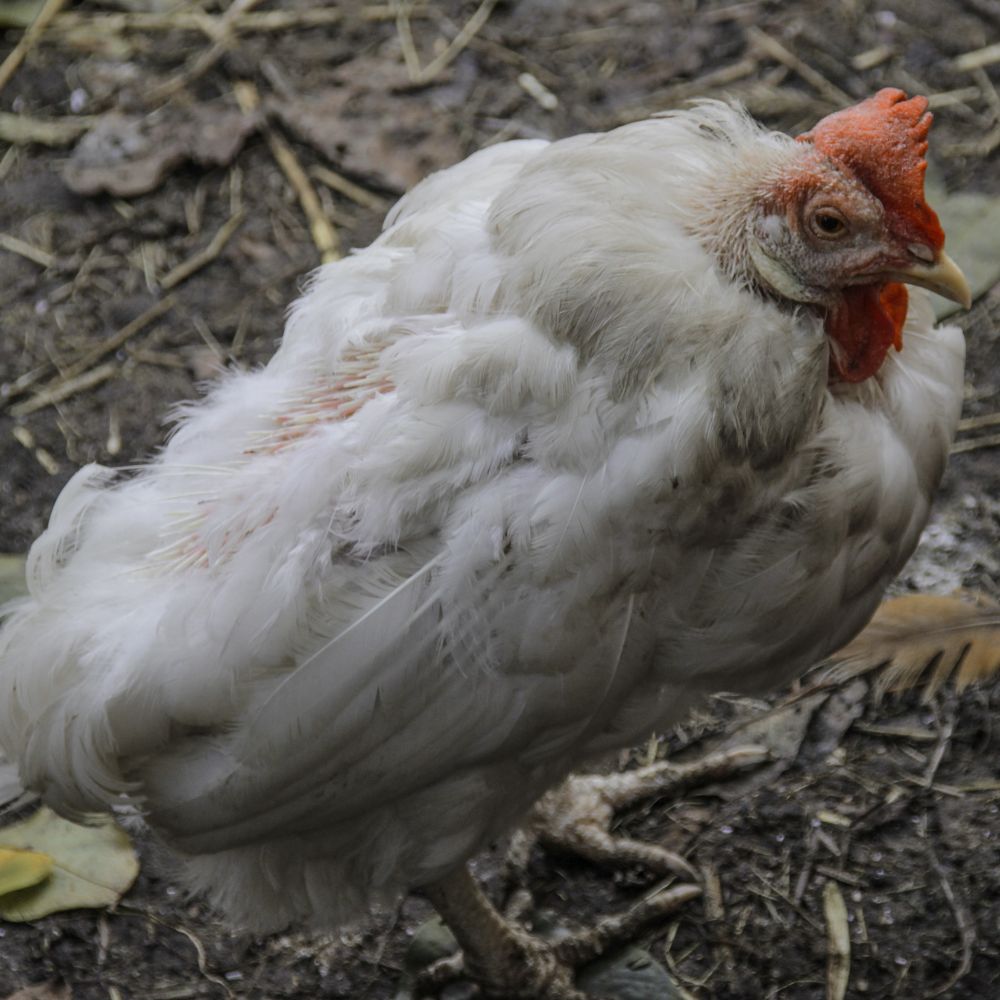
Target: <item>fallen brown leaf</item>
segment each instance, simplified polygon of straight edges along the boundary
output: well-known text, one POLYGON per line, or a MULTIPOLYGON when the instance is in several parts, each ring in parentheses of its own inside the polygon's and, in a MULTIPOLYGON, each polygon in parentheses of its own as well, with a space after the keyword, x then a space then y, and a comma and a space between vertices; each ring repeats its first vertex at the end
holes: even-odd
POLYGON ((70 188, 79 194, 90 195, 104 191, 123 197, 131 197, 154 190, 180 163, 191 162, 204 166, 222 166, 231 163, 248 137, 258 126, 258 118, 229 107, 204 104, 184 109, 167 108, 151 116, 125 115, 114 112, 102 115, 77 145, 63 172, 63 179, 70 188))

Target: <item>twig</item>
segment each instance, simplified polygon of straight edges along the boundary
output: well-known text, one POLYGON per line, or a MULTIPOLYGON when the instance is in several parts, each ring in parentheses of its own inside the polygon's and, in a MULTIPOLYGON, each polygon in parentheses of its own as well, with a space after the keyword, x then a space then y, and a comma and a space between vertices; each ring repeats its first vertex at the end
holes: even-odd
POLYGON ((974 430, 997 426, 1000 426, 1000 412, 993 412, 991 413, 965 418, 959 421, 958 426, 958 432, 974 430))
POLYGON ((825 882, 823 894, 824 911, 827 927, 827 1000, 843 1000, 846 994, 850 973, 850 935, 846 905, 838 885, 832 879, 825 882))
POLYGON ((209 969, 207 953, 201 941, 193 931, 178 923, 173 923, 162 918, 146 908, 127 906, 119 906, 115 912, 125 915, 144 918, 181 935, 186 938, 195 950, 197 965, 199 972, 204 979, 222 990, 228 998, 233 998, 234 994, 225 979, 215 974, 209 969))
POLYGON ((747 29, 747 37, 758 49, 795 72, 807 82, 819 93, 838 106, 845 106, 853 103, 853 99, 847 94, 812 67, 803 61, 776 39, 751 24, 747 29))
POLYGON ((410 23, 411 5, 403 0, 394 0, 392 5, 396 13, 395 18, 397 31, 404 60, 411 81, 416 82, 419 78, 421 71, 421 65, 414 43, 410 23))
MULTIPOLYGON (((74 378, 84 372, 108 353, 115 351, 133 336, 168 311, 176 302, 174 296, 167 296, 131 321, 110 337, 86 352, 64 369, 60 376, 40 391, 45 394, 53 394, 65 380, 74 378)), ((51 369, 47 366, 40 366, 26 374, 12 384, 10 388, 8 398, 21 394, 46 375, 51 369)), ((15 407, 12 411, 16 416, 18 412, 15 407)))
POLYGON ((706 865, 701 870, 704 892, 704 905, 706 920, 718 930, 715 951, 727 982, 731 988, 735 988, 735 960, 733 950, 724 936, 724 927, 726 920, 725 906, 720 878, 718 872, 714 867, 706 865))
POLYGON ((498 0, 482 0, 481 4, 446 48, 419 72, 415 81, 422 84, 430 82, 434 78, 459 55, 488 20, 498 0))
MULTIPOLYGON (((105 35, 125 32, 186 31, 211 32, 208 22, 220 20, 197 12, 180 11, 167 14, 133 12, 90 15, 67 11, 58 17, 53 27, 55 34, 68 34, 86 28, 105 35)), ((295 10, 271 10, 260 12, 244 13, 235 20, 233 26, 238 33, 271 32, 306 27, 335 25, 345 19, 343 8, 324 7, 295 10)), ((351 17, 370 22, 391 21, 397 16, 396 4, 372 4, 351 12, 351 17)), ((408 11, 410 17, 427 17, 429 8, 426 4, 415 4, 408 11)))
POLYGON ((945 870, 934 851, 930 841, 928 841, 926 851, 931 865, 940 882, 942 891, 950 906, 958 928, 961 942, 962 956, 958 968, 942 985, 926 995, 928 999, 948 993, 971 969, 973 948, 976 938, 975 925, 966 908, 961 905, 948 878, 945 870))
POLYGON ((225 247, 231 237, 245 218, 245 211, 241 208, 220 227, 207 246, 173 268, 158 282, 165 291, 171 289, 216 259, 225 247))
POLYGON ((932 787, 938 770, 949 745, 954 729, 954 717, 950 714, 941 724, 938 741, 933 751, 925 773, 922 779, 923 787, 928 789, 932 787))
POLYGON ((66 146, 73 142, 89 129, 96 120, 96 116, 79 116, 44 119, 3 112, 0 115, 0 140, 16 145, 24 145, 36 143, 53 147, 66 146))
POLYGON ((1000 446, 1000 435, 987 435, 987 436, 959 441, 952 445, 951 452, 953 454, 1000 446))
POLYGON ((385 211, 387 204, 386 200, 328 168, 323 166, 315 166, 310 169, 309 173, 326 186, 344 195, 363 207, 375 211, 385 211))
POLYGON ((84 373, 76 378, 61 380, 58 384, 40 392, 28 400, 12 407, 10 412, 16 417, 25 416, 106 381, 116 374, 120 366, 114 362, 109 362, 84 373))
MULTIPOLYGON (((320 253, 322 262, 326 263, 339 259, 341 255, 339 239, 336 232, 325 215, 318 197, 301 165, 290 146, 270 126, 265 125, 262 130, 273 156, 294 190, 308 221, 313 241, 320 253)), ((248 113, 257 109, 260 103, 259 94, 255 85, 247 80, 234 84, 234 92, 241 108, 248 113)))
POLYGON ((954 62, 955 68, 960 71, 967 71, 988 66, 1000 61, 1000 43, 995 43, 985 47, 967 52, 957 57, 954 62))
POLYGON ((213 18, 201 15, 198 20, 199 25, 213 43, 210 48, 202 52, 176 75, 153 89, 147 99, 154 103, 165 100, 205 74, 230 50, 235 39, 236 25, 241 17, 248 13, 263 0, 234 0, 221 17, 213 18))
POLYGON ((54 255, 8 234, 0 233, 0 248, 21 256, 44 268, 50 267, 58 260, 54 255))
POLYGON ((56 459, 45 449, 37 445, 33 435, 27 427, 21 426, 16 426, 10 431, 16 441, 29 451, 43 469, 50 475, 56 475, 59 471, 59 465, 56 459))
POLYGON ((27 54, 37 41, 48 25, 65 4, 67 0, 47 0, 32 23, 27 29, 17 44, 0 66, 0 92, 5 87, 23 61, 27 54))

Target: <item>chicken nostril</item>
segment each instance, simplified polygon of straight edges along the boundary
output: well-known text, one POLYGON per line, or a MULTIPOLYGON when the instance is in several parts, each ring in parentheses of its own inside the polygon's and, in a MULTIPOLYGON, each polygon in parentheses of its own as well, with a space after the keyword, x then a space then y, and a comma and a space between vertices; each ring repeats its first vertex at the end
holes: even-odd
POLYGON ((910 243, 907 248, 910 254, 922 261, 928 263, 934 263, 935 259, 935 252, 930 246, 920 243, 910 243))

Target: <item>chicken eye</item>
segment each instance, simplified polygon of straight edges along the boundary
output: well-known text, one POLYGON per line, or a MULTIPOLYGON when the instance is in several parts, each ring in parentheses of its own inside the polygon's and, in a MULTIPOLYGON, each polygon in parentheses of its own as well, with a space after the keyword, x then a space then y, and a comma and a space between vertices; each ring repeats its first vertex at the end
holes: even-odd
POLYGON ((810 219, 812 232, 822 239, 839 239, 848 233, 848 225, 846 219, 839 211, 825 206, 813 212, 810 219))

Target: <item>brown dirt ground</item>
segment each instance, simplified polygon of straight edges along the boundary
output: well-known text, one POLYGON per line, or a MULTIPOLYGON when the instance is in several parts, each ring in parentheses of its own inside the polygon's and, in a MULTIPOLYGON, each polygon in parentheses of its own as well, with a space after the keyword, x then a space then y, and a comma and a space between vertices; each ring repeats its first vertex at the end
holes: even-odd
MULTIPOLYGON (((233 83, 252 79, 266 100, 287 102, 284 122, 275 124, 307 171, 332 167, 387 203, 413 178, 498 139, 604 129, 698 95, 735 96, 772 126, 799 132, 835 106, 841 92, 857 99, 889 83, 936 96, 934 147, 948 188, 999 194, 1000 63, 961 71, 955 58, 998 39, 998 0, 869 0, 717 3, 536 0, 500 3, 475 37, 427 86, 408 83, 398 26, 385 10, 344 1, 341 23, 312 27, 301 19, 318 4, 259 2, 253 12, 288 11, 301 21, 271 29, 244 18, 209 62, 210 39, 168 16, 96 23, 113 5, 82 1, 56 20, 0 94, 0 111, 67 121, 112 110, 185 114, 235 107, 233 83), (548 110, 517 81, 527 72, 559 98, 548 110), (332 103, 304 123, 294 113, 319 94, 332 103), (339 126, 318 136, 314 125, 332 120, 339 126)), ((823 891, 829 879, 840 885, 852 924, 851 997, 1000 997, 1000 759, 995 722, 1000 690, 988 687, 923 703, 914 694, 877 705, 854 690, 859 718, 845 730, 843 705, 829 702, 814 717, 801 748, 784 772, 733 795, 695 794, 680 802, 653 802, 623 818, 624 829, 685 850, 695 865, 717 873, 722 915, 696 902, 641 939, 697 998, 824 998, 827 954, 823 891)), ((30 243, 36 258, 0 251, 0 551, 22 552, 39 531, 62 484, 85 461, 128 465, 162 440, 165 413, 219 366, 266 361, 281 331, 284 309, 319 258, 299 203, 259 133, 230 162, 219 166, 175 165, 151 192, 134 197, 76 195, 62 179, 72 144, 0 144, 0 232, 30 243), (217 258, 172 288, 174 305, 115 350, 87 364, 103 378, 28 414, 16 409, 49 385, 65 389, 67 367, 164 297, 163 277, 203 247, 241 204, 247 214, 217 258)), ((261 941, 229 933, 197 902, 185 901, 152 858, 117 913, 74 912, 0 930, 0 997, 32 982, 62 979, 76 998, 321 997, 380 1000, 394 996, 405 942, 427 910, 418 899, 367 927, 322 938, 293 934, 261 941)), ((1000 516, 998 452, 984 447, 955 456, 933 526, 899 588, 946 591, 961 585, 1000 594, 996 540, 1000 516)), ((625 905, 653 881, 641 871, 610 873, 536 850, 527 876, 539 902, 581 922, 625 905)), ((1000 296, 994 288, 964 321, 970 340, 968 416, 997 410, 1000 296)), ((477 5, 441 0, 412 10, 413 47, 425 65, 453 39, 477 5)), ((344 246, 363 246, 376 234, 382 211, 314 183, 344 246)), ((655 748, 679 755, 762 706, 721 702, 655 748)), ((224 3, 123 3, 124 9, 218 13, 224 3)), ((0 30, 0 59, 13 48, 21 32, 0 30)))

